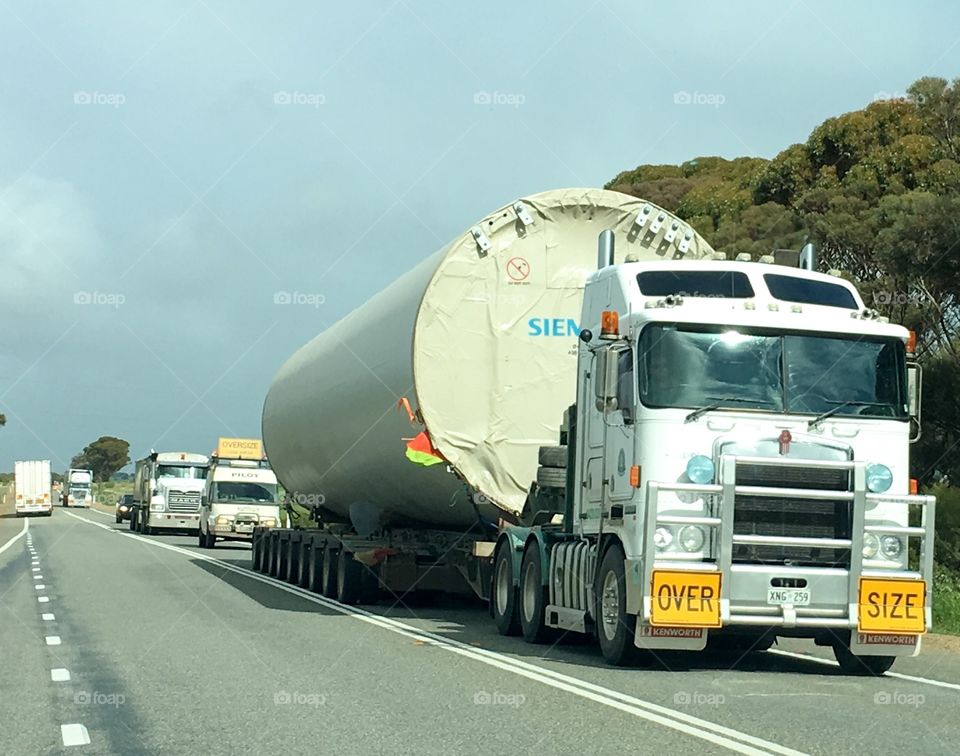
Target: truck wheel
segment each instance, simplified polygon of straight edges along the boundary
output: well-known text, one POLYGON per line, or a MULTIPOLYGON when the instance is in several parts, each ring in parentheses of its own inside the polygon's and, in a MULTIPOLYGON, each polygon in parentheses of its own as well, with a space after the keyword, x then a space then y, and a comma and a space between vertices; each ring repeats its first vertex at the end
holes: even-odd
POLYGON ((137 517, 137 511, 133 510, 130 515, 129 522, 129 531, 136 531, 137 517))
POLYGON ((286 557, 282 579, 286 582, 295 584, 298 578, 299 560, 301 544, 296 543, 292 540, 288 540, 285 551, 286 557))
POLYGON ((263 574, 269 574, 272 561, 272 531, 268 531, 261 536, 261 556, 258 570, 263 574))
POLYGON ((251 543, 251 570, 259 572, 260 570, 260 565, 262 557, 262 535, 258 538, 254 538, 251 543))
POLYGON ((541 446, 539 449, 539 464, 544 467, 559 468, 566 468, 568 461, 568 447, 564 446, 541 446))
POLYGON ((494 565, 492 586, 490 596, 491 610, 494 621, 500 634, 506 636, 514 636, 519 634, 521 629, 517 605, 517 590, 514 584, 512 556, 510 552, 511 547, 509 542, 504 542, 497 551, 494 565))
POLYGON ((298 567, 295 582, 298 587, 307 587, 309 582, 310 574, 309 569, 313 554, 313 544, 311 539, 307 538, 301 542, 300 551, 298 558, 298 567))
POLYGON ((353 558, 353 553, 342 547, 338 555, 336 582, 337 588, 336 597, 339 602, 344 604, 353 605, 359 601, 363 588, 363 565, 353 558))
POLYGON ((281 569, 284 558, 283 554, 284 546, 279 533, 274 533, 271 545, 271 554, 272 556, 270 570, 270 575, 274 577, 279 577, 281 573, 281 569))
POLYGON ((545 625, 545 613, 548 600, 547 590, 544 586, 542 580, 543 567, 539 547, 535 544, 530 544, 525 551, 521 567, 519 616, 522 633, 527 643, 541 643, 547 640, 550 628, 545 625))
POLYGON ((599 572, 596 599, 597 634, 604 659, 610 664, 616 666, 624 666, 633 663, 638 658, 638 651, 635 645, 636 616, 626 614, 625 569, 625 556, 620 544, 614 544, 608 548, 603 558, 599 572))
POLYGON ((865 656, 857 655, 851 652, 847 643, 839 641, 833 648, 835 657, 840 666, 842 672, 847 675, 858 676, 880 676, 889 670, 894 664, 896 657, 892 656, 865 656))
POLYGON ((327 543, 323 551, 322 560, 321 576, 318 591, 328 598, 336 599, 338 590, 337 570, 339 553, 337 549, 332 541, 327 543))
POLYGON ((321 593, 321 565, 323 557, 323 553, 324 541, 316 539, 311 542, 311 547, 308 561, 304 564, 304 568, 306 576, 304 586, 307 590, 317 593, 321 593))
POLYGON ((558 488, 563 489, 566 485, 567 473, 565 469, 550 467, 539 467, 537 471, 537 484, 544 488, 558 488))

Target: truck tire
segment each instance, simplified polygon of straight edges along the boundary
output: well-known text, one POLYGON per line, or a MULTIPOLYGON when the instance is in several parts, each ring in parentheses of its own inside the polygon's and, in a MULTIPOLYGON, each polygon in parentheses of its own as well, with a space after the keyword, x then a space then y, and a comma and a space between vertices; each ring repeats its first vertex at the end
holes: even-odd
POLYGON ((269 574, 272 557, 271 549, 272 545, 271 531, 267 530, 261 537, 261 551, 260 560, 257 568, 260 573, 265 574, 269 574))
POLYGON ((260 572, 260 565, 262 557, 262 534, 259 538, 255 536, 251 543, 251 567, 252 571, 260 572))
POLYGON ((596 604, 594 615, 597 619, 597 635, 604 659, 613 666, 625 666, 636 662, 640 653, 635 645, 636 616, 626 613, 625 566, 625 558, 623 550, 619 543, 615 543, 606 550, 598 574, 598 583, 595 590, 596 604))
POLYGON ((328 598, 337 599, 337 570, 339 553, 337 548, 333 541, 326 543, 322 556, 321 563, 320 583, 317 590, 323 595, 328 598))
POLYGON ((547 589, 542 583, 543 565, 538 545, 532 542, 525 550, 521 566, 519 611, 520 625, 525 642, 537 644, 545 642, 550 634, 550 630, 545 623, 545 616, 548 599, 547 589))
POLYGON ((310 566, 313 555, 314 548, 312 539, 307 538, 302 541, 298 561, 298 568, 296 578, 296 584, 300 587, 307 587, 310 579, 310 566))
POLYGON ((363 591, 363 565, 353 558, 353 554, 343 547, 338 554, 336 581, 337 587, 336 598, 341 604, 354 605, 358 602, 363 591))
POLYGON ((306 573, 306 577, 304 587, 308 590, 315 593, 321 593, 321 567, 324 551, 324 541, 321 539, 312 539, 309 558, 305 565, 306 573))
POLYGON ((539 449, 539 464, 544 467, 561 468, 566 469, 568 461, 568 447, 564 446, 541 446, 539 449))
POLYGON ((865 656, 857 655, 851 652, 847 643, 839 641, 833 648, 835 657, 843 673, 847 675, 872 677, 881 676, 891 668, 896 660, 895 656, 865 656))
POLYGON ((129 521, 129 530, 135 533, 137 524, 137 510, 131 510, 129 521))
POLYGON ((279 532, 274 543, 274 557, 271 575, 282 580, 286 568, 287 558, 287 550, 289 546, 289 540, 280 537, 279 532))
POLYGON ((514 636, 519 634, 521 630, 517 604, 517 589, 514 584, 513 575, 513 563, 509 542, 505 541, 497 550, 495 559, 490 596, 491 612, 499 633, 504 636, 514 636))
POLYGON ((296 584, 299 574, 298 572, 302 542, 294 542, 292 539, 287 541, 286 554, 286 562, 284 566, 282 579, 286 582, 296 584))
POLYGON ((547 488, 557 488, 564 489, 566 485, 567 474, 565 469, 550 467, 539 467, 537 471, 537 483, 540 487, 547 488))

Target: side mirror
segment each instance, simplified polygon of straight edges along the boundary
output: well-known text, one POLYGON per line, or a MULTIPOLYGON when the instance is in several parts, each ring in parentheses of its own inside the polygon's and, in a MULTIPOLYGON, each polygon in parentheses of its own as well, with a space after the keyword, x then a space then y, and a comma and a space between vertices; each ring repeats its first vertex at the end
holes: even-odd
POLYGON ((917 363, 908 363, 907 368, 908 405, 911 422, 911 430, 910 443, 919 440, 921 433, 921 424, 922 374, 922 367, 917 363))
POLYGON ((610 412, 617 409, 617 399, 619 380, 619 353, 613 349, 606 349, 595 352, 595 392, 597 409, 602 412, 610 412))

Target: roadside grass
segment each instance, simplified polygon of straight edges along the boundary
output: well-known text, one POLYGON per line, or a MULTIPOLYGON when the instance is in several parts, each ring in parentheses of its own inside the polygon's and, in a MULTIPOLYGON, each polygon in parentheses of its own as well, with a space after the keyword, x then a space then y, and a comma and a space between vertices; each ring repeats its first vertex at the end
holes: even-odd
POLYGON ((117 500, 122 494, 129 494, 133 492, 133 481, 111 481, 106 483, 98 483, 94 484, 94 488, 95 500, 98 505, 113 508, 117 500))
POLYGON ((938 564, 934 569, 933 602, 933 632, 944 634, 960 635, 960 574, 938 564))

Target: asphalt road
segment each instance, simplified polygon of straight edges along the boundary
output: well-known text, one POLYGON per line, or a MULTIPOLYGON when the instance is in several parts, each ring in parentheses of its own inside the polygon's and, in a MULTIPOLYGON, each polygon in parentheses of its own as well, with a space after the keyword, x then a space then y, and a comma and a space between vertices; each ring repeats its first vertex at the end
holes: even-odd
POLYGON ((821 650, 799 643, 747 657, 730 670, 731 659, 677 655, 662 657, 665 668, 611 669, 588 642, 531 646, 518 639, 499 637, 482 607, 441 598, 404 606, 389 602, 356 611, 250 571, 247 546, 220 543, 213 552, 197 549, 195 538, 176 535, 141 537, 99 512, 56 509, 52 518, 31 518, 25 532, 21 521, 4 518, 0 538, 0 754, 71 753, 529 753, 865 753, 954 754, 960 751, 960 654, 928 649, 916 659, 899 659, 892 675, 871 679, 842 677, 821 650))

